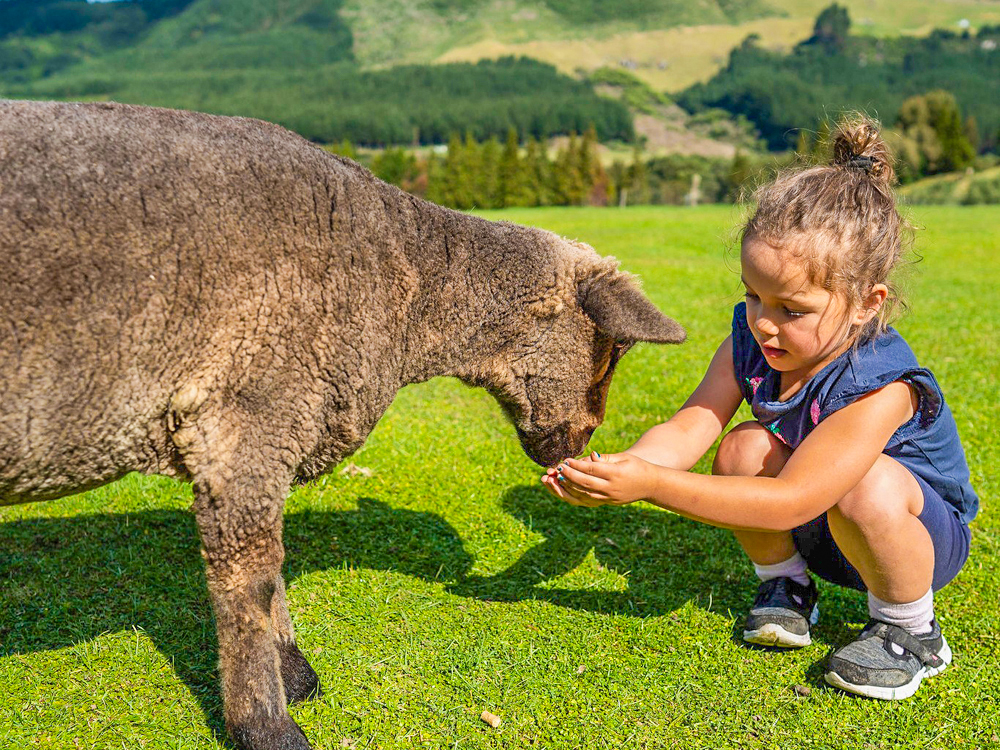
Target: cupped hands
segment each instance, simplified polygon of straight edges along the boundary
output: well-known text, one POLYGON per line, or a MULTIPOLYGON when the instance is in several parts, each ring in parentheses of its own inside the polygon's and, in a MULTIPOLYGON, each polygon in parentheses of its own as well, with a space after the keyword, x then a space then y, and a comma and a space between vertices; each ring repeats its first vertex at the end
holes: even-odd
POLYGON ((573 505, 588 507, 598 507, 604 505, 623 505, 651 497, 656 485, 656 466, 629 453, 623 453, 602 455, 593 451, 589 456, 580 459, 566 458, 554 468, 549 468, 541 480, 543 484, 550 493, 573 505))

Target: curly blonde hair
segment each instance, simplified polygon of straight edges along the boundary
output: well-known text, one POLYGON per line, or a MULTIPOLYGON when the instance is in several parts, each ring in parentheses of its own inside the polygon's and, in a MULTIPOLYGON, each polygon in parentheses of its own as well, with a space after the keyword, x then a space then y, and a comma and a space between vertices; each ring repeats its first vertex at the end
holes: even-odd
POLYGON ((895 181, 892 154, 880 134, 878 122, 861 114, 842 119, 831 134, 832 158, 828 164, 790 170, 753 192, 756 208, 740 233, 740 241, 759 240, 792 253, 803 263, 812 282, 830 291, 845 295, 849 303, 861 307, 875 284, 884 284, 890 292, 874 317, 854 333, 855 343, 871 339, 884 331, 906 304, 891 276, 910 243, 912 227, 899 213, 892 187, 895 181))

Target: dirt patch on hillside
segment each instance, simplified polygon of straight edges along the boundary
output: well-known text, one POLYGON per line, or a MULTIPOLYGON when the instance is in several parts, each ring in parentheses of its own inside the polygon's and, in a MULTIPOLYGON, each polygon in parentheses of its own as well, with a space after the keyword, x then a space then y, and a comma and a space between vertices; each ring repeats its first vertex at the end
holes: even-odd
POLYGON ((687 130, 673 128, 661 118, 650 115, 639 114, 635 116, 634 125, 637 135, 646 139, 645 151, 655 154, 693 154, 707 157, 734 158, 737 148, 732 144, 718 141, 698 135, 687 130))

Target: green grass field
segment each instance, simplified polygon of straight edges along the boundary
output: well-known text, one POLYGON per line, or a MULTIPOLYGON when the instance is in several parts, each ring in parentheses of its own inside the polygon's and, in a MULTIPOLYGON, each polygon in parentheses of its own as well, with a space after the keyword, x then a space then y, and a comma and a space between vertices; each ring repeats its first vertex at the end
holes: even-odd
MULTIPOLYGON (((742 616, 756 588, 752 571, 729 534, 646 506, 590 510, 560 504, 539 489, 539 470, 526 457, 488 395, 446 379, 406 388, 352 463, 373 473, 336 473, 291 495, 286 510, 287 581, 299 643, 325 682, 326 696, 291 710, 317 748, 626 748, 697 747, 977 748, 1000 745, 1000 584, 996 384, 1000 371, 1000 208, 920 208, 917 248, 924 257, 910 276, 911 313, 898 325, 924 363, 935 371, 955 412, 983 509, 973 528, 974 551, 964 571, 937 598, 939 616, 956 657, 953 665, 906 702, 894 704, 852 698, 824 686, 821 673, 828 651, 850 639, 867 617, 862 595, 821 586, 822 617, 811 646, 791 654, 750 650, 739 643, 742 616), (484 708, 503 718, 496 730, 479 721, 484 708)), ((187 487, 165 479, 133 477, 83 496, 0 511, 0 748, 224 748, 213 629, 187 487)), ((681 404, 728 328, 732 305, 739 299, 738 275, 725 251, 737 213, 730 207, 697 208, 553 209, 498 212, 487 216, 538 225, 592 244, 642 276, 649 296, 689 328, 689 342, 680 347, 639 346, 622 361, 611 390, 608 418, 591 445, 602 451, 617 451, 681 404)))

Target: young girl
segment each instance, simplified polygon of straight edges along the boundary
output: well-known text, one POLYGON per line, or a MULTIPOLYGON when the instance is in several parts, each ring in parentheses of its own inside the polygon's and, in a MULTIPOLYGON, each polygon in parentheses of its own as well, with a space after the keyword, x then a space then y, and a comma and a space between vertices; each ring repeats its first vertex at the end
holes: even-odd
POLYGON ((719 347, 698 387, 671 420, 652 428, 624 453, 565 460, 541 479, 552 493, 575 505, 625 504, 641 499, 694 519, 732 530, 762 580, 743 632, 746 642, 796 648, 810 643, 809 627, 817 621, 817 589, 807 570, 831 582, 867 591, 871 619, 856 640, 832 654, 824 678, 838 688, 874 698, 899 699, 913 695, 923 678, 941 672, 952 656, 934 616, 933 593, 955 577, 969 555, 969 523, 979 508, 953 418, 932 373, 920 367, 906 342, 887 324, 896 299, 889 275, 901 256, 901 222, 890 187, 894 177, 889 154, 873 121, 862 118, 841 123, 835 135, 833 164, 788 173, 756 192, 757 209, 741 233, 741 268, 746 300, 734 309, 731 334, 719 347), (720 435, 745 399, 755 418, 732 429, 720 442, 710 477, 688 472, 720 435))

